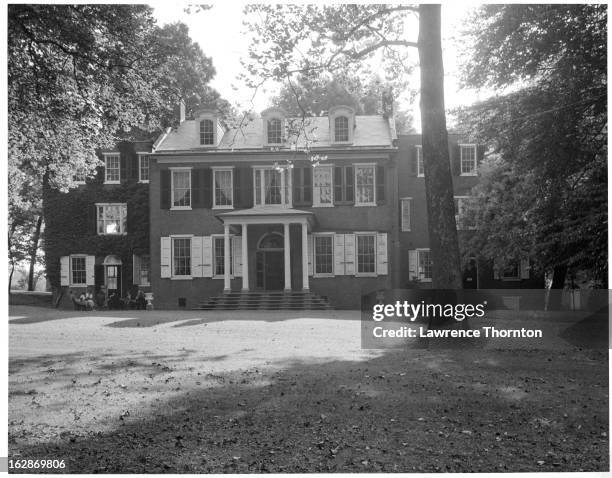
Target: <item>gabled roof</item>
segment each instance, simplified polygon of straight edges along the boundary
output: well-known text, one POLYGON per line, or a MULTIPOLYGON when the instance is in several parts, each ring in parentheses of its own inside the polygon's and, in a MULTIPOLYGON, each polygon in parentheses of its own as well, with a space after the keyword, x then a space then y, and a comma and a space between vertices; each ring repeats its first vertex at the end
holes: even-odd
MULTIPOLYGON (((310 148, 326 148, 335 147, 343 149, 380 147, 385 148, 393 148, 393 141, 397 139, 393 123, 382 116, 356 116, 353 140, 351 144, 339 146, 330 142, 329 120, 327 116, 306 118, 304 125, 305 134, 301 134, 297 142, 297 148, 304 148, 306 144, 306 135, 312 142, 310 148)), ((224 134, 217 148, 202 147, 199 142, 195 120, 184 121, 177 129, 173 129, 160 139, 156 147, 156 152, 173 151, 219 151, 269 149, 269 146, 264 143, 263 130, 263 119, 256 118, 239 128, 229 128, 224 134)), ((289 118, 288 121, 300 122, 302 119, 289 118)), ((282 149, 290 149, 287 144, 282 149)))

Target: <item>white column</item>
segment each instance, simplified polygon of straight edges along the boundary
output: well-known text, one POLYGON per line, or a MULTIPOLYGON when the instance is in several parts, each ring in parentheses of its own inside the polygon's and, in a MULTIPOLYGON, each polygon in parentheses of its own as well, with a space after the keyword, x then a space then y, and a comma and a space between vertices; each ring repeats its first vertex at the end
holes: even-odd
POLYGON ((224 292, 231 292, 230 275, 230 267, 231 269, 230 260, 231 256, 230 243, 230 227, 227 223, 224 226, 224 292))
POLYGON ((308 245, 307 226, 307 222, 302 222, 301 226, 302 238, 302 276, 303 290, 308 292, 309 288, 308 262, 308 245))
POLYGON ((249 288, 248 251, 247 223, 243 223, 242 226, 242 290, 248 292, 249 288))
POLYGON ((284 287, 285 291, 291 291, 291 279, 290 256, 290 249, 289 224, 285 222, 284 227, 284 287))

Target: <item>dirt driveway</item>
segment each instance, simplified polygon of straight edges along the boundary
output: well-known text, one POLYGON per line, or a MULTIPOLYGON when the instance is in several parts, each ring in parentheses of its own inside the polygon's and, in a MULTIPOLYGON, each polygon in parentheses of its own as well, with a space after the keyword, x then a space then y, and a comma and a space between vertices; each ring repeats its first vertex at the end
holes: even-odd
POLYGON ((608 469, 608 349, 573 344, 563 333, 580 324, 576 321, 547 322, 557 337, 554 350, 487 348, 456 350, 441 349, 361 350, 359 312, 341 311, 314 313, 261 312, 155 312, 88 313, 19 306, 11 307, 9 382, 9 457, 66 459, 66 472, 262 472, 559 471, 603 471, 608 469))

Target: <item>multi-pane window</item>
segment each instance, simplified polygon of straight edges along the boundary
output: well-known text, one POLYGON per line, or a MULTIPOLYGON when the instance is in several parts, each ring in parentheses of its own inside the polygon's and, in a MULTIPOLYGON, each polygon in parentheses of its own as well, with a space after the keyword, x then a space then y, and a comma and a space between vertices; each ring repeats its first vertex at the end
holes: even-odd
POLYGON ((504 266, 502 270, 502 280, 518 280, 520 277, 520 266, 518 261, 512 261, 504 266))
POLYGON ((281 169, 261 168, 254 171, 254 177, 255 205, 290 205, 291 175, 287 169, 281 169))
POLYGON ((123 204, 119 203, 115 204, 101 204, 96 204, 97 214, 97 233, 101 235, 126 234, 127 212, 127 204, 123 204))
POLYGON ((317 275, 333 275, 334 260, 333 243, 333 235, 322 235, 320 236, 313 236, 314 242, 314 252, 315 266, 314 273, 317 275))
POLYGON ((355 182, 356 186, 355 205, 376 205, 375 192, 375 165, 355 165, 355 182))
POLYGON ((333 170, 331 166, 315 166, 313 173, 314 175, 313 206, 329 206, 333 205, 332 173, 333 170))
POLYGON ((417 251, 417 265, 418 279, 422 281, 432 281, 432 266, 431 253, 429 249, 422 249, 417 251))
POLYGON ((172 238, 172 254, 173 276, 191 276, 191 238, 172 238))
POLYGON ((362 274, 376 273, 376 235, 368 235, 360 234, 356 236, 357 244, 357 273, 362 274))
POLYGON ((105 183, 120 183, 120 154, 105 154, 105 183))
POLYGON ((149 183, 149 154, 138 154, 139 168, 139 182, 149 183))
POLYGON ((477 149, 476 145, 461 145, 460 148, 461 175, 476 175, 477 171, 477 149))
POLYGON ((82 285, 86 284, 86 260, 85 256, 71 256, 70 268, 71 284, 74 285, 82 285))
POLYGON ((172 208, 191 208, 191 169, 178 169, 176 170, 172 170, 172 208))
POLYGON ((312 201, 312 185, 313 169, 310 165, 306 167, 299 167, 293 168, 293 189, 294 191, 293 204, 304 204, 309 205, 312 201))
POLYGON ((214 122, 209 119, 205 119, 200 122, 200 145, 214 145, 214 122))
POLYGON ((214 207, 219 208, 229 208, 233 207, 233 171, 230 169, 213 169, 214 179, 214 207))
MULTIPOLYGON (((223 236, 214 236, 214 276, 224 276, 225 270, 225 241, 223 236)), ((233 252, 232 254, 233 246, 233 237, 230 237, 230 275, 233 275, 233 252)))
POLYGON ((423 159, 422 146, 417 144, 416 149, 417 171, 417 176, 422 177, 424 177, 424 168, 423 159))
POLYGON ((401 198, 401 231, 411 231, 411 204, 412 198, 401 198))
POLYGON ((278 144, 282 143, 282 123, 281 119, 277 118, 273 118, 267 121, 267 140, 268 144, 278 144))
POLYGON ((334 119, 334 134, 335 142, 349 142, 349 121, 348 117, 344 116, 339 116, 334 119))

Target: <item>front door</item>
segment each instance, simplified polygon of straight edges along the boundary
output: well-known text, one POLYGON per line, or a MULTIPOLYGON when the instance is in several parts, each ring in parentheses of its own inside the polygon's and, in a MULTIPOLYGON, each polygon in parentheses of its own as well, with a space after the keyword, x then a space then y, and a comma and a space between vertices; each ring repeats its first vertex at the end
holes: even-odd
POLYGON ((106 265, 106 283, 108 298, 115 292, 120 298, 121 294, 121 282, 120 267, 122 266, 116 265, 106 265))
POLYGON ((284 286, 284 251, 258 251, 256 254, 257 287, 266 290, 282 290, 284 286))

